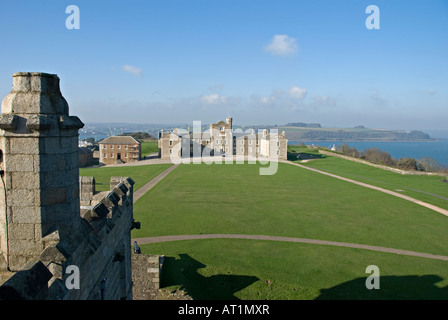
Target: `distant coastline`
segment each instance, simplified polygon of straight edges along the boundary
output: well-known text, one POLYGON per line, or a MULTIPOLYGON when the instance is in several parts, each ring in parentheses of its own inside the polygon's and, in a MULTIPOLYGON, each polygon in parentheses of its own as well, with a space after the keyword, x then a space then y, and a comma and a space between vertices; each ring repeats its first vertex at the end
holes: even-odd
POLYGON ((440 163, 448 166, 448 139, 437 139, 439 140, 423 141, 345 141, 307 141, 301 140, 297 141, 291 140, 287 141, 289 145, 298 145, 302 143, 306 145, 315 145, 331 149, 333 145, 337 148, 344 144, 348 144, 351 148, 356 148, 360 151, 363 151, 369 148, 377 148, 391 154, 391 156, 397 159, 409 157, 419 160, 424 157, 429 157, 435 159, 440 163))
MULTIPOLYGON (((311 140, 315 142, 326 142, 337 143, 346 142, 344 143, 353 142, 438 142, 447 140, 445 139, 432 138, 430 139, 404 139, 400 140, 388 139, 360 139, 362 138, 356 139, 349 139, 336 138, 332 139, 299 139, 303 141, 307 141, 311 140)), ((293 141, 298 141, 300 140, 294 139, 290 139, 287 135, 288 140, 293 141)))
POLYGON ((378 129, 365 128, 364 126, 359 126, 352 128, 326 128, 318 127, 313 123, 313 127, 307 126, 288 126, 278 127, 278 130, 284 130, 288 139, 293 140, 323 141, 334 142, 342 141, 359 142, 421 142, 438 141, 438 139, 434 139, 428 134, 422 131, 416 130, 407 131, 378 129))

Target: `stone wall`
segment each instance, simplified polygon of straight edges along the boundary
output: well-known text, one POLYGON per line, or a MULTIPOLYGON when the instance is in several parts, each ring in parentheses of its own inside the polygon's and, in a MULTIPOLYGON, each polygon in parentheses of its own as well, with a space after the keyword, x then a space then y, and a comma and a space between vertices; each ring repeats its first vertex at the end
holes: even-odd
POLYGON ((79 167, 83 167, 90 166, 93 164, 93 151, 90 149, 86 147, 82 147, 78 149, 79 159, 79 167))
POLYGON ((158 293, 160 286, 160 278, 164 260, 164 256, 140 254, 132 253, 132 266, 133 270, 132 274, 133 288, 133 300, 158 300, 158 293))
POLYGON ((132 283, 130 235, 130 231, 134 224, 132 196, 134 180, 125 178, 109 192, 98 193, 105 196, 93 202, 91 207, 81 209, 80 228, 76 233, 65 233, 63 229, 50 234, 43 239, 45 249, 41 252, 38 260, 29 263, 5 282, 0 288, 0 299, 79 300, 107 300, 132 299, 132 283), (79 270, 79 289, 70 288, 71 278, 74 274, 71 270, 75 265, 79 270))

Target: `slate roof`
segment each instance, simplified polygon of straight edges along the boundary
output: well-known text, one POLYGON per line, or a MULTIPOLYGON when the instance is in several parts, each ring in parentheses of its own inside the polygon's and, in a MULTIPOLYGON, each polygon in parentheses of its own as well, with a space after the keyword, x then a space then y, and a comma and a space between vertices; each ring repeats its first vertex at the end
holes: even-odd
POLYGON ((130 144, 136 144, 136 143, 140 144, 140 142, 131 136, 111 136, 98 143, 101 144, 123 144, 121 145, 130 144))

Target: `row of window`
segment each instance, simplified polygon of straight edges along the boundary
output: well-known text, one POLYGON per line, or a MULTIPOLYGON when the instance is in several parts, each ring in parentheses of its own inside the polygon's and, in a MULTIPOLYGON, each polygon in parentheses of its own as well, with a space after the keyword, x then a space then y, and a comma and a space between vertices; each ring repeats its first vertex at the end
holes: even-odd
MULTIPOLYGON (((103 156, 103 158, 108 158, 108 154, 106 153, 104 153, 103 156)), ((114 153, 110 153, 109 159, 110 158, 114 158, 114 153)), ((128 153, 124 153, 124 157, 127 158, 128 158, 128 153)), ((137 157, 137 153, 136 155, 135 153, 133 157, 137 157)), ((134 154, 131 154, 131 158, 132 156, 134 154)))
MULTIPOLYGON (((248 149, 248 153, 252 153, 253 151, 252 147, 249 147, 248 149)), ((244 153, 244 147, 240 147, 242 148, 240 149, 241 153, 244 153)), ((225 148, 225 152, 227 153, 229 149, 230 148, 225 148)), ((218 150, 218 148, 214 148, 215 152, 219 151, 218 150)), ((259 148, 256 148, 256 152, 259 153, 259 148)), ((233 152, 234 153, 236 153, 236 149, 234 147, 233 152)), ((277 155, 279 155, 279 150, 276 151, 277 155)), ((223 149, 220 149, 220 152, 223 152, 223 149)))
MULTIPOLYGON (((248 153, 252 153, 252 147, 249 147, 248 153)), ((244 150, 244 147, 241 147, 241 151, 243 154, 244 150)), ((170 155, 171 155, 173 150, 171 148, 169 151, 170 155)), ((219 151, 218 150, 218 148, 214 148, 215 152, 219 151)), ((228 153, 228 150, 229 148, 224 149, 227 150, 224 152, 228 153)), ((278 151, 277 149, 276 154, 279 155, 279 150, 278 151)), ((236 149, 233 149, 233 152, 236 153, 236 149)), ((256 148, 258 154, 259 151, 259 150, 260 149, 256 148)), ((220 152, 223 152, 223 149, 220 149, 220 152)))
MULTIPOLYGON (((216 140, 217 145, 218 144, 222 143, 226 145, 227 144, 227 140, 216 140)), ((173 141, 171 139, 169 142, 170 147, 171 146, 173 145, 173 141)), ((245 141, 246 140, 241 140, 241 145, 244 145, 245 141)), ((247 140, 249 141, 249 145, 253 144, 252 143, 252 140, 247 140)), ((196 139, 196 143, 200 143, 200 140, 198 139, 196 139)), ((278 140, 277 142, 277 146, 280 146, 280 142, 278 140)), ((206 140, 207 145, 209 142, 209 140, 206 140)))
MULTIPOLYGON (((102 146, 103 149, 107 149, 107 147, 108 145, 104 144, 102 146)), ((121 149, 122 147, 121 145, 117 145, 117 149, 121 149)), ((114 149, 114 145, 109 145, 110 146, 110 149, 114 149)), ((124 145, 124 149, 128 149, 128 145, 124 145)), ((137 147, 135 146, 131 146, 131 148, 133 147, 137 147)))

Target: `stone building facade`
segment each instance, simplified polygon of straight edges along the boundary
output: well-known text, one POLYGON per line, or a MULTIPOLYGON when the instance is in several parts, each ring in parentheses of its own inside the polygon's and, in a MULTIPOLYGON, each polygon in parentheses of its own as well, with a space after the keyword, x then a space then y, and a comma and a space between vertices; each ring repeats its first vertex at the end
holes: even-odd
POLYGON ((100 154, 99 163, 105 165, 133 162, 139 161, 141 158, 141 143, 133 137, 129 136, 114 136, 106 138, 99 143, 99 148, 100 154))
POLYGON ((79 163, 79 167, 85 167, 93 165, 93 152, 91 148, 85 147, 79 147, 78 149, 79 163))
POLYGON ((59 78, 54 74, 21 72, 13 74, 13 84, 11 92, 4 99, 1 106, 0 127, 0 223, 0 299, 132 299, 132 289, 130 231, 135 225, 133 218, 133 181, 129 178, 112 179, 110 192, 96 193, 92 179, 79 179, 78 130, 84 126, 78 117, 69 115, 68 104, 59 90, 59 78), (81 208, 80 193, 82 198, 81 208))
POLYGON ((181 150, 181 141, 182 139, 180 133, 170 132, 165 133, 162 129, 160 133, 159 132, 158 147, 159 157, 162 159, 170 159, 174 154, 178 157, 182 157, 181 150))
POLYGON ((256 132, 252 129, 245 132, 241 130, 234 130, 232 126, 233 118, 226 118, 226 121, 221 121, 209 125, 209 130, 202 132, 190 132, 190 130, 184 130, 176 129, 171 132, 165 132, 162 130, 159 134, 158 144, 159 148, 159 156, 163 159, 169 159, 174 156, 181 157, 189 157, 199 155, 206 156, 227 155, 236 156, 287 159, 287 148, 288 140, 285 136, 285 131, 279 134, 273 130, 270 132, 266 129, 256 132))

